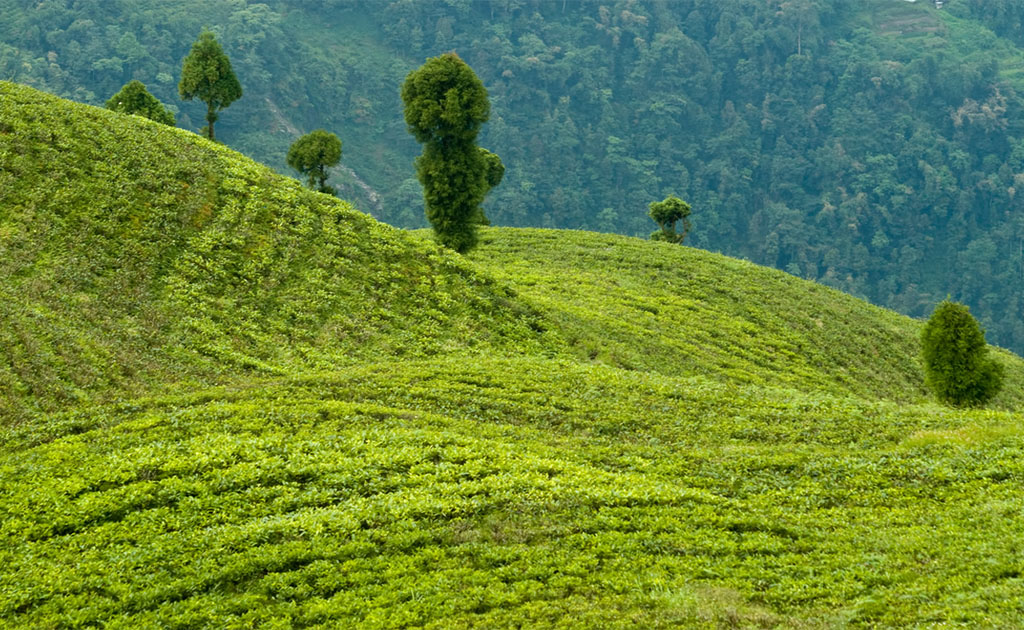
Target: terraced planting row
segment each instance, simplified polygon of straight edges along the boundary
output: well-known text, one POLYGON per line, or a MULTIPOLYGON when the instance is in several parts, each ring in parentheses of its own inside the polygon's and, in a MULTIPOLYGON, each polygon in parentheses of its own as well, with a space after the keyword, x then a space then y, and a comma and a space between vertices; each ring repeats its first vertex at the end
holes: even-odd
MULTIPOLYGON (((519 298, 543 311, 581 359, 634 370, 653 371, 671 375, 704 374, 725 380, 894 400, 920 401, 927 397, 918 357, 920 323, 821 285, 735 259, 695 249, 618 236, 560 230, 490 228, 483 232, 481 247, 471 254, 471 259, 518 294, 519 298)), ((997 403, 1010 407, 1024 402, 1024 362, 1004 350, 999 354, 1008 371, 1007 387, 997 403)))
POLYGON ((912 407, 717 383, 706 379, 658 377, 537 359, 469 362, 455 359, 366 368, 175 399, 158 399, 53 417, 49 425, 6 432, 0 471, 6 481, 0 494, 0 617, 13 627, 279 627, 667 627, 677 624, 735 623, 752 627, 899 626, 942 623, 1010 627, 1024 621, 1019 592, 1024 583, 1023 503, 1019 495, 1024 441, 1019 416, 998 412, 948 413, 934 406, 912 407))

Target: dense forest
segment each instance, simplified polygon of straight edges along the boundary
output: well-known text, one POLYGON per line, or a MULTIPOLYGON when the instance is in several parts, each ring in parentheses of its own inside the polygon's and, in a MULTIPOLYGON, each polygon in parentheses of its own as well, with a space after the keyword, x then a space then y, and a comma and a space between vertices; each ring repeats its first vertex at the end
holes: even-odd
POLYGON ((181 103, 175 94, 181 61, 204 24, 218 32, 246 92, 217 125, 224 142, 284 171, 286 147, 302 132, 323 127, 345 141, 341 194, 381 219, 406 228, 424 225, 422 197, 411 163, 419 148, 404 128, 398 91, 404 76, 427 58, 452 49, 470 64, 489 90, 493 112, 480 143, 499 154, 507 169, 504 182, 488 196, 487 215, 495 225, 564 227, 647 236, 653 228, 646 205, 673 193, 691 203, 693 228, 688 244, 739 256, 848 291, 911 315, 922 316, 947 294, 972 306, 994 342, 1024 352, 1024 193, 1024 55, 1024 0, 950 0, 942 7, 899 0, 538 0, 470 1, 288 0, 266 1, 0 0, 0 77, 99 105, 130 79, 139 79, 176 111, 179 126, 196 129, 202 124, 202 105, 181 103))

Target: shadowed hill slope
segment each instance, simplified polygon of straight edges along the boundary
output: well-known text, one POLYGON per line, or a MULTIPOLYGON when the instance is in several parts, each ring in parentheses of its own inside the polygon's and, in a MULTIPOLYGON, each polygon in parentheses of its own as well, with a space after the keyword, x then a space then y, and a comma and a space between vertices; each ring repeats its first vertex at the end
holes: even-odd
POLYGON ((386 356, 421 356, 488 346, 527 351, 543 346, 534 315, 511 300, 505 290, 456 256, 373 220, 334 198, 309 191, 234 152, 184 131, 66 101, 9 83, 0 83, 0 416, 14 414, 15 408, 51 409, 58 405, 146 390, 167 382, 216 380, 231 375, 329 367, 386 356))

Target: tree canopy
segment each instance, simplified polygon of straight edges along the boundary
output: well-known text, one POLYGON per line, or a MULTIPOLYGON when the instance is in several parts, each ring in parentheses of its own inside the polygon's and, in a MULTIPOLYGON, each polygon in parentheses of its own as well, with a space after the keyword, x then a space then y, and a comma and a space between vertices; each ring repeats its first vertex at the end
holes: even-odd
POLYGON ((476 146, 476 138, 481 126, 489 118, 490 106, 486 89, 471 68, 453 52, 426 60, 422 67, 408 75, 401 89, 405 119, 410 133, 424 146, 422 155, 415 161, 417 175, 423 187, 426 215, 439 242, 461 253, 470 250, 477 242, 477 225, 485 221, 480 205, 489 189, 503 178, 504 168, 497 156, 476 146))
POLYGON ((318 129, 302 136, 291 145, 287 155, 287 164, 308 178, 308 187, 329 194, 334 194, 335 190, 326 184, 329 168, 338 164, 342 154, 342 141, 334 134, 322 129, 318 129))
POLYGON ((1002 386, 1003 376, 1002 367, 988 356, 988 349, 982 330, 965 305, 946 300, 939 304, 922 330, 922 355, 925 371, 926 383, 941 402, 960 407, 982 405, 996 395, 1002 386))
POLYGON ((692 212, 689 204, 675 196, 670 196, 659 202, 653 202, 649 204, 649 215, 659 226, 660 230, 656 231, 651 235, 650 239, 682 244, 692 225, 688 218, 692 212), (681 233, 676 231, 676 224, 679 220, 683 222, 681 233))
POLYGON ((173 113, 167 110, 161 102, 148 92, 145 85, 137 80, 132 80, 106 102, 106 108, 118 112, 128 114, 135 114, 166 125, 174 126, 175 120, 173 113))
POLYGON ((179 83, 179 95, 186 100, 198 99, 207 104, 207 135, 210 140, 215 140, 214 125, 219 116, 219 111, 228 106, 242 96, 242 88, 232 69, 230 61, 217 41, 213 32, 204 29, 183 62, 181 79, 179 83))

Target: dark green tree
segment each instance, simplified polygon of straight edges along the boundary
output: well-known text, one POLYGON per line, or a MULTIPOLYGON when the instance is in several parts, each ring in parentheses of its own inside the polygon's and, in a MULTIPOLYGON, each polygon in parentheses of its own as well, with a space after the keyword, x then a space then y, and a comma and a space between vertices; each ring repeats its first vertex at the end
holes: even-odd
POLYGON ((178 86, 180 96, 185 100, 196 98, 206 103, 207 107, 207 135, 210 140, 215 140, 214 125, 219 116, 219 111, 228 106, 242 96, 242 88, 231 67, 230 61, 211 31, 204 29, 192 47, 188 56, 184 59, 181 79, 178 86))
POLYGON ((335 194, 334 188, 326 185, 329 168, 339 163, 342 153, 342 141, 334 134, 320 129, 311 132, 297 139, 290 147, 286 158, 288 165, 308 178, 308 186, 313 189, 328 194, 335 194))
POLYGON ((477 242, 477 225, 484 220, 480 205, 493 182, 499 182, 504 168, 476 145, 476 138, 482 124, 489 119, 490 107, 486 89, 471 68, 453 52, 429 59, 417 70, 408 74, 401 91, 405 118, 410 132, 425 148, 416 162, 417 176, 423 188, 426 215, 440 243, 461 253, 470 250, 477 242))
POLYGON ((981 406, 997 394, 1003 383, 1003 367, 989 357, 983 331, 966 306, 947 299, 937 306, 922 331, 922 356, 925 372, 925 382, 941 402, 959 407, 981 406))
POLYGON ((482 157, 486 167, 485 177, 489 191, 501 183, 505 172, 505 168, 503 163, 498 155, 481 147, 478 149, 482 157))
POLYGON ((135 114, 166 125, 174 126, 175 120, 174 114, 167 110, 161 102, 148 92, 145 85, 137 80, 132 80, 105 103, 107 109, 126 114, 135 114))
MULTIPOLYGON (((481 147, 477 147, 483 159, 485 166, 485 179, 487 183, 487 192, 500 184, 504 176, 505 168, 503 163, 498 155, 481 147)), ((474 221, 480 225, 490 226, 490 221, 486 216, 481 205, 474 221)))
POLYGON ((692 227, 688 218, 691 213, 691 208, 689 204, 674 196, 670 196, 659 202, 653 202, 649 204, 649 215, 661 228, 651 234, 651 239, 681 244, 692 227), (675 224, 681 220, 683 228, 681 234, 676 231, 675 224))

